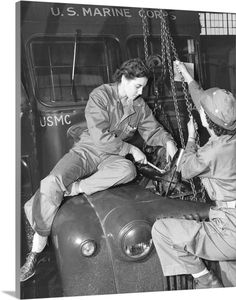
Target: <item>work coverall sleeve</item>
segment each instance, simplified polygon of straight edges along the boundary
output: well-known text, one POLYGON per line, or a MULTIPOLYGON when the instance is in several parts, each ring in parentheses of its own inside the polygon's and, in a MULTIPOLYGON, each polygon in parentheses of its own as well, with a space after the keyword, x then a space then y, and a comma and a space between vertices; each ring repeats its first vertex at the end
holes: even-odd
POLYGON ((195 80, 194 80, 189 83, 189 91, 192 99, 198 111, 199 111, 200 107, 200 99, 202 96, 204 92, 204 91, 195 80))
POLYGON ((142 115, 139 122, 138 129, 139 132, 142 137, 148 145, 153 146, 166 146, 166 142, 170 140, 174 142, 173 138, 172 137, 163 127, 155 118, 151 110, 145 102, 143 100, 142 111, 142 115))
POLYGON ((206 173, 210 172, 210 161, 206 158, 210 156, 208 154, 206 157, 206 151, 204 147, 200 148, 197 148, 197 146, 194 141, 189 141, 186 146, 182 159, 180 170, 183 178, 188 179, 192 178, 196 176, 206 175, 206 173))
POLYGON ((115 154, 119 155, 124 156, 129 153, 130 149, 130 144, 123 141, 118 137, 115 136, 115 134, 110 132, 110 126, 109 119, 110 117, 107 109, 107 105, 106 101, 100 96, 96 94, 91 94, 86 107, 85 111, 85 115, 89 132, 92 139, 96 146, 99 151, 110 154, 115 154))

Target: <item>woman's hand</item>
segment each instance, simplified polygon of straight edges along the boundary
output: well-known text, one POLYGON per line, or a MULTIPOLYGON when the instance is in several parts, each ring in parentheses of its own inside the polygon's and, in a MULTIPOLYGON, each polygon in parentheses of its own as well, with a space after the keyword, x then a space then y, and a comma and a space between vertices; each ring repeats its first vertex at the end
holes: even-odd
POLYGON ((174 66, 178 71, 181 75, 182 73, 182 75, 187 83, 191 83, 189 82, 193 81, 193 79, 189 72, 188 71, 184 63, 177 60, 174 61, 174 66))
POLYGON ((173 159, 174 156, 178 149, 177 148, 174 142, 170 140, 171 141, 167 141, 166 146, 166 160, 168 163, 169 159, 173 159))
POLYGON ((131 153, 133 157, 136 162, 144 164, 147 164, 147 159, 145 155, 140 149, 135 146, 132 145, 130 149, 130 155, 131 153))

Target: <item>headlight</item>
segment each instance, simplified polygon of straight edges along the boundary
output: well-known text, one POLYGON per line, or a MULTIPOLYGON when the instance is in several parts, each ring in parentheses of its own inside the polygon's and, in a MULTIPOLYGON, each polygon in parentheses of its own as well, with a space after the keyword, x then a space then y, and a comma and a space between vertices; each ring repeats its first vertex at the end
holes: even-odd
POLYGON ((121 247, 123 252, 126 256, 127 257, 133 260, 140 260, 145 258, 151 251, 153 243, 152 241, 151 232, 151 227, 147 222, 141 221, 133 221, 125 226, 121 231, 120 234, 121 247))
POLYGON ((84 241, 81 245, 81 252, 83 256, 89 257, 93 255, 96 251, 97 247, 96 242, 93 240, 88 240, 84 241))

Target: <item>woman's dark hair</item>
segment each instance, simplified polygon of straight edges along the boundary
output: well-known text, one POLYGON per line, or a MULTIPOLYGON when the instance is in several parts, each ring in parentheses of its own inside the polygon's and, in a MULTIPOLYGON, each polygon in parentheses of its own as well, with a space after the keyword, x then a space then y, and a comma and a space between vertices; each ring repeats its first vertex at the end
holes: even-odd
POLYGON ((123 75, 128 79, 132 79, 136 78, 145 77, 149 78, 151 74, 151 72, 150 70, 143 61, 139 58, 133 58, 135 59, 131 59, 124 62, 119 69, 117 69, 113 76, 113 80, 119 82, 121 81, 122 74, 123 75))
POLYGON ((228 130, 218 125, 211 120, 205 112, 207 123, 209 124, 209 128, 212 129, 217 136, 228 135, 232 135, 236 134, 236 130, 228 130))

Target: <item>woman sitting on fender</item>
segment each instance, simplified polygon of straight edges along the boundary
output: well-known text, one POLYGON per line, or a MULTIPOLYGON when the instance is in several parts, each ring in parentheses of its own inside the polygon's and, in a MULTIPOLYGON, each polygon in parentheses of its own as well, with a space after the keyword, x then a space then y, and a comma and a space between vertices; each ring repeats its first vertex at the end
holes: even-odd
POLYGON ((62 157, 47 177, 41 180, 39 189, 35 194, 25 205, 26 216, 35 232, 33 239, 32 249, 27 258, 25 263, 21 269, 21 276, 20 281, 24 281, 34 275, 39 254, 46 245, 53 221, 64 196, 71 196, 83 193, 89 195, 116 185, 129 182, 136 177, 136 169, 132 162, 124 157, 130 152, 136 162, 147 163, 146 155, 136 147, 127 142, 137 129, 148 145, 166 147, 167 156, 173 157, 177 150, 172 138, 155 119, 150 109, 141 97, 143 89, 147 83, 150 72, 142 60, 137 58, 126 61, 114 74, 114 83, 101 85, 91 92, 85 111, 87 126, 79 140, 69 152, 62 157))

